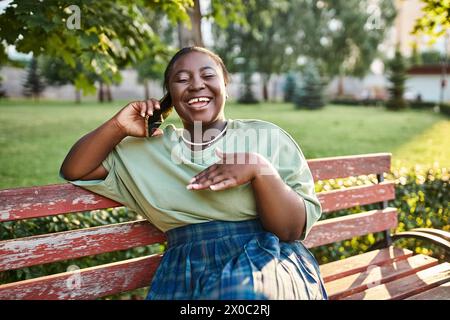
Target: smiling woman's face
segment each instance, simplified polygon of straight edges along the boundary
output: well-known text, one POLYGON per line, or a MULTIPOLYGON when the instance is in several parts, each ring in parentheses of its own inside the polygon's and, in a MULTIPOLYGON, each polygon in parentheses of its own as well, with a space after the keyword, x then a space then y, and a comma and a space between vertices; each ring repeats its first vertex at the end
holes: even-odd
POLYGON ((191 124, 195 121, 201 121, 204 125, 223 118, 223 111, 225 103, 226 89, 223 73, 219 64, 211 57, 205 53, 193 51, 182 56, 174 63, 169 79, 169 91, 172 99, 172 103, 183 122, 191 124))

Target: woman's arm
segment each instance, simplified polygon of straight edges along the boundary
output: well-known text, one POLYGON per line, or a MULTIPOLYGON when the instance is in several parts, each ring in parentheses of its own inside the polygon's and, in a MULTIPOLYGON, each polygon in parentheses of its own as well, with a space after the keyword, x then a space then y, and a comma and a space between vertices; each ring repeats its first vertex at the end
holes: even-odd
MULTIPOLYGON (((101 164, 108 155, 121 140, 128 136, 143 137, 147 136, 146 120, 145 115, 152 115, 155 109, 160 109, 159 101, 155 99, 145 101, 140 101, 132 102, 123 108, 113 117, 98 128, 84 136, 73 146, 62 163, 60 170, 65 179, 70 180, 86 179, 94 177, 99 178, 104 175, 106 171, 102 168, 101 164)), ((155 136, 163 134, 162 129, 157 129, 151 136, 155 136)))
POLYGON ((71 149, 62 163, 60 171, 64 177, 69 180, 79 180, 98 168, 102 162, 113 149, 126 135, 121 128, 117 126, 116 122, 112 118, 96 129, 82 137, 71 149))
POLYGON ((283 241, 291 241, 300 239, 306 225, 306 208, 303 198, 284 182, 278 172, 272 164, 262 156, 256 153, 247 153, 245 154, 233 153, 226 154, 216 149, 216 151, 221 160, 217 163, 209 167, 193 177, 186 188, 193 190, 200 190, 208 188, 215 191, 218 191, 240 185, 250 181, 253 188, 257 209, 264 227, 269 231, 274 233, 283 241))
POLYGON ((261 165, 257 170, 251 182, 253 188, 257 209, 264 227, 278 236, 281 241, 292 241, 300 239, 306 224, 306 208, 303 198, 284 182, 275 168, 271 164, 266 162, 264 165, 264 174, 262 174, 261 165))

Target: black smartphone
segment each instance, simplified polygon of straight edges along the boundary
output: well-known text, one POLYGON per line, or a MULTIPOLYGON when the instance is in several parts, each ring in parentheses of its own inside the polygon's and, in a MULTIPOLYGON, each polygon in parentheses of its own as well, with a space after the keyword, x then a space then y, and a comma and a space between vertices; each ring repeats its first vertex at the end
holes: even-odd
POLYGON ((160 103, 160 109, 153 112, 153 115, 148 118, 148 133, 149 137, 153 134, 156 129, 159 128, 164 121, 170 113, 172 109, 171 100, 168 94, 167 94, 159 101, 160 103))

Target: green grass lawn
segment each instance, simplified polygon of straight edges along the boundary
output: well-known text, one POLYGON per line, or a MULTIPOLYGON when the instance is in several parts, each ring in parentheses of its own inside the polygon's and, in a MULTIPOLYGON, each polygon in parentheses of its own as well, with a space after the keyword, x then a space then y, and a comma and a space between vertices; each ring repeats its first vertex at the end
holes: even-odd
MULTIPOLYGON (((441 115, 426 111, 389 112, 382 108, 370 107, 352 107, 331 105, 319 111, 294 110, 292 104, 274 103, 254 105, 244 105, 229 103, 226 108, 226 117, 231 118, 254 118, 273 122, 289 132, 299 144, 307 158, 312 158, 378 152, 393 152, 394 167, 419 165, 432 166, 436 161, 440 167, 450 167, 450 120, 441 115)), ((86 102, 79 106, 71 102, 42 101, 38 103, 23 101, 0 101, 0 188, 5 188, 57 183, 63 182, 58 176, 59 168, 70 147, 80 138, 106 121, 125 105, 127 101, 116 101, 112 103, 102 104, 86 102)), ((181 125, 174 111, 167 121, 181 127, 181 125)))

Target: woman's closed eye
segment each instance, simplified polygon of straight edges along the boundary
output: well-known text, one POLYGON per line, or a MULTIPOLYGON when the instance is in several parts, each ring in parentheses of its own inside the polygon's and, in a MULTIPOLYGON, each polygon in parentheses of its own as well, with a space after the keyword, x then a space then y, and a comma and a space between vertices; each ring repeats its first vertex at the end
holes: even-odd
POLYGON ((187 78, 179 78, 181 79, 177 79, 176 82, 179 83, 184 83, 189 81, 189 79, 187 78))

